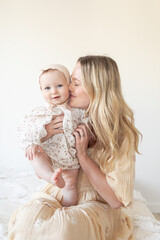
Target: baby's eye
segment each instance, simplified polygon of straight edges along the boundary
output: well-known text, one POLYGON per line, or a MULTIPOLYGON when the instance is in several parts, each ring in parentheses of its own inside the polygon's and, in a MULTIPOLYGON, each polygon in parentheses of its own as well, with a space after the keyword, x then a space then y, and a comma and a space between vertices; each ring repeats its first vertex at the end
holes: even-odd
POLYGON ((50 88, 51 87, 46 87, 45 90, 49 90, 50 88))
POLYGON ((57 87, 62 87, 63 85, 62 84, 58 84, 57 87))

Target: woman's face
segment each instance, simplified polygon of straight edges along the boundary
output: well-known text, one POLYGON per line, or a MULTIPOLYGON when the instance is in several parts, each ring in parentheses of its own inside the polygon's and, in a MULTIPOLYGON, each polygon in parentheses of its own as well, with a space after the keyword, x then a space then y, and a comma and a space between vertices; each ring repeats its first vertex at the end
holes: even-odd
POLYGON ((90 103, 88 94, 85 91, 82 85, 82 81, 81 66, 79 62, 78 62, 75 67, 73 71, 72 76, 71 75, 72 80, 69 86, 70 92, 70 99, 69 103, 70 107, 86 109, 88 108, 89 104, 90 103))

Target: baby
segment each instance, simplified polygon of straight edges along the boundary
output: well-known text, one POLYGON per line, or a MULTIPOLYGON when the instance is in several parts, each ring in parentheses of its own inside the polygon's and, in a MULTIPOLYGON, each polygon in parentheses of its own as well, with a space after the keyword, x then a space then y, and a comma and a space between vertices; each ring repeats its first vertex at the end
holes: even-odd
POLYGON ((46 106, 38 107, 32 110, 30 114, 26 116, 18 128, 18 133, 22 147, 25 151, 29 147, 36 152, 31 162, 36 174, 41 178, 55 185, 60 188, 63 188, 63 193, 62 206, 68 206, 75 205, 77 201, 77 185, 76 187, 79 165, 77 158, 76 159, 75 140, 73 134, 74 131, 81 122, 82 124, 85 117, 85 111, 80 109, 71 109, 68 104, 70 76, 69 72, 63 65, 52 65, 45 69, 44 69, 40 75, 39 80, 40 87, 44 100, 49 104, 46 106), (55 115, 59 115, 64 113, 63 124, 63 129, 64 133, 57 134, 44 141, 43 140, 47 134, 45 127, 45 125, 50 123, 55 115), (62 170, 64 170, 67 176, 66 180, 64 180, 62 170))

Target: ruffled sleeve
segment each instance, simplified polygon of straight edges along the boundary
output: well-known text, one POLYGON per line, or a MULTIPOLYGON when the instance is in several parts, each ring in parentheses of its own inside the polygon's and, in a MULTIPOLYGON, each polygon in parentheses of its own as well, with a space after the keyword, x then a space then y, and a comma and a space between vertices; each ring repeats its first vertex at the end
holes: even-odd
MULTIPOLYGON (((133 194, 135 178, 135 155, 134 144, 131 144, 131 146, 128 152, 124 151, 125 153, 118 159, 113 159, 107 162, 106 169, 107 169, 106 178, 106 179, 108 183, 115 193, 119 201, 123 203, 125 207, 131 206, 132 204, 133 198, 133 194)), ((128 149, 128 142, 126 139, 123 144, 122 149, 128 149)))
POLYGON ((18 136, 20 143, 21 147, 25 150, 28 146, 35 144, 42 146, 41 145, 41 139, 47 135, 46 128, 45 130, 45 125, 51 122, 52 118, 52 113, 49 111, 44 107, 37 107, 31 111, 29 115, 26 115, 22 121, 20 123, 17 129, 18 131, 18 136))

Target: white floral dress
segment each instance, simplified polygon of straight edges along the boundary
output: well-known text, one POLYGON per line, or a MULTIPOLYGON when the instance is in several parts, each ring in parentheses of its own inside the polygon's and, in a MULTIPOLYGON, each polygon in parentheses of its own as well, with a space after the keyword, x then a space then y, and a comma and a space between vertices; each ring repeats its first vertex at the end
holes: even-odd
POLYGON ((78 169, 79 165, 78 161, 76 157, 75 143, 75 139, 73 135, 73 132, 80 123, 83 123, 85 114, 85 111, 81 109, 68 109, 67 105, 60 107, 61 106, 50 108, 49 106, 45 106, 37 107, 31 111, 29 115, 25 116, 25 117, 22 121, 18 127, 18 136, 20 140, 21 145, 24 150, 29 146, 35 144, 40 145, 49 157, 51 158, 54 169, 61 167, 62 170, 71 169, 78 169), (41 139, 47 135, 47 132, 45 128, 46 124, 50 123, 54 115, 58 115, 62 114, 64 112, 63 125, 64 134, 57 134, 42 143, 41 139))

